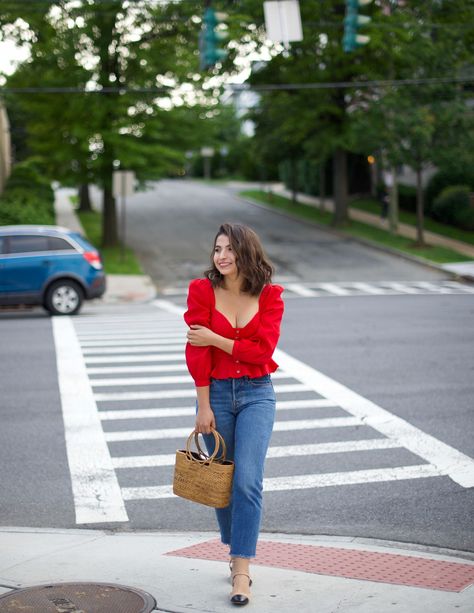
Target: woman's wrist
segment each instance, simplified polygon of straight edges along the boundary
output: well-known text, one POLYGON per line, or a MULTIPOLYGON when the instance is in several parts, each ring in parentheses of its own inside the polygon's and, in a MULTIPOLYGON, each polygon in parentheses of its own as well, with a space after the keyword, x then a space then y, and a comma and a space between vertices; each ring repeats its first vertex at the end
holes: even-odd
POLYGON ((212 409, 210 405, 199 405, 198 408, 197 412, 200 413, 212 412, 212 409))

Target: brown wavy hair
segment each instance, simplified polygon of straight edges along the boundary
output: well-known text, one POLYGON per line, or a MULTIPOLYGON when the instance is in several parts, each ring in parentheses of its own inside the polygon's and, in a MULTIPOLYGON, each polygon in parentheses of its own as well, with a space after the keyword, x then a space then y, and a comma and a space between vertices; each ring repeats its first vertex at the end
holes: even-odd
POLYGON ((225 277, 219 272, 214 263, 214 252, 217 238, 223 235, 227 236, 236 257, 236 265, 239 273, 243 279, 242 291, 258 297, 265 285, 271 283, 274 268, 264 251, 260 240, 256 232, 247 226, 239 224, 224 223, 220 227, 214 239, 213 248, 210 258, 212 267, 204 272, 205 277, 209 279, 214 287, 224 287, 225 277))

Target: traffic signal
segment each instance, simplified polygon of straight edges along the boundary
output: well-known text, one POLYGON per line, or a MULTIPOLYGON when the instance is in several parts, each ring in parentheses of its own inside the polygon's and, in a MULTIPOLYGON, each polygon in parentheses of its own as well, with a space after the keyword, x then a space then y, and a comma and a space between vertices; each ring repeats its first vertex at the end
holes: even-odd
POLYGON ((365 25, 371 21, 371 18, 365 15, 359 15, 359 7, 370 4, 373 0, 346 0, 346 12, 344 20, 344 25, 343 48, 345 52, 351 52, 369 42, 370 36, 358 34, 358 30, 361 26, 365 25))
POLYGON ((227 33, 219 26, 227 16, 226 14, 217 12, 211 7, 207 7, 204 14, 203 21, 203 26, 199 36, 200 62, 201 71, 215 66, 216 63, 222 61, 228 54, 226 50, 221 47, 222 42, 228 37, 227 33))

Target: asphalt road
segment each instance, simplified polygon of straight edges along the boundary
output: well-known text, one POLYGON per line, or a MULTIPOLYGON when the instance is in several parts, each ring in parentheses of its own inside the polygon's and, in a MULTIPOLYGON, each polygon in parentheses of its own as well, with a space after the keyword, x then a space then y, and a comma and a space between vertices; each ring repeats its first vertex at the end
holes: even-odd
MULTIPOLYGON (((472 406, 474 383, 472 355, 474 300, 473 294, 399 293, 384 295, 332 295, 304 298, 288 290, 280 349, 319 373, 389 412, 392 420, 402 419, 416 428, 416 438, 433 437, 434 445, 445 443, 450 449, 474 457, 472 406)), ((403 444, 397 447, 284 456, 267 460, 267 479, 288 479, 288 489, 266 493, 263 529, 279 532, 362 536, 474 551, 473 511, 474 489, 460 485, 447 475, 375 481, 370 476, 358 483, 299 489, 292 486, 296 478, 314 475, 341 476, 359 471, 410 469, 426 462, 403 444)), ((129 212, 129 233, 131 244, 140 237, 140 254, 146 268, 162 286, 183 286, 206 266, 210 241, 220 221, 233 218, 252 224, 262 236, 271 258, 277 259, 279 277, 303 283, 353 281, 429 281, 442 287, 442 274, 384 254, 235 199, 223 190, 187 183, 178 186, 172 181, 159 185, 158 193, 141 195, 129 212), (185 202, 182 215, 176 216, 178 202, 185 202)), ((0 366, 2 427, 0 431, 0 523, 6 526, 76 527, 71 471, 68 463, 51 318, 41 311, 13 314, 0 313, 0 366)), ((183 435, 173 436, 169 429, 193 427, 193 415, 164 416, 163 407, 192 406, 192 398, 172 397, 177 390, 192 389, 191 384, 130 385, 119 377, 150 377, 149 362, 136 362, 129 348, 113 349, 128 338, 165 340, 169 323, 162 311, 153 305, 93 305, 87 305, 73 325, 89 368, 134 368, 133 372, 89 374, 89 384, 93 386, 100 416, 107 411, 155 411, 144 416, 102 420, 108 451, 116 463, 158 454, 161 460, 183 443, 183 435), (135 438, 129 434, 142 430, 164 432, 166 438, 135 438), (158 388, 172 394, 161 398, 153 395, 158 388)), ((128 521, 85 525, 121 529, 207 530, 215 528, 212 511, 171 497, 153 498, 148 490, 171 483, 172 465, 115 468, 121 494, 143 488, 144 494, 125 502, 128 521)), ((351 406, 280 409, 272 447, 332 444, 384 438, 376 419, 344 427, 309 424, 311 420, 344 418, 351 412, 351 406), (300 421, 294 430, 286 426, 300 421)), ((311 401, 319 395, 309 391, 280 392, 278 401, 311 401)), ((274 386, 300 384, 300 373, 288 371, 274 386)), ((183 305, 183 295, 166 297, 176 305, 183 305)), ((82 442, 86 459, 90 450, 87 439, 82 442)), ((165 375, 185 374, 171 371, 165 375)))
POLYGON ((153 279, 159 289, 170 286, 187 284, 190 278, 199 277, 208 265, 214 237, 221 223, 228 221, 249 224, 259 234, 276 269, 277 277, 299 281, 324 281, 437 280, 445 278, 445 274, 361 245, 350 238, 344 238, 317 228, 306 221, 299 221, 261 206, 251 204, 236 195, 235 189, 213 186, 200 182, 184 180, 169 180, 154 184, 150 191, 137 194, 129 199, 127 207, 127 241, 134 248, 146 271, 153 279))

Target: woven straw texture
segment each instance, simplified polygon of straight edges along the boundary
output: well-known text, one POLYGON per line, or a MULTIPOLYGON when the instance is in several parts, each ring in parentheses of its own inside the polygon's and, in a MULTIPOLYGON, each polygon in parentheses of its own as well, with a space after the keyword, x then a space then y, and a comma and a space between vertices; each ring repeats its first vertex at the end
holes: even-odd
POLYGON ((189 447, 191 438, 195 436, 192 432, 190 436, 186 450, 177 450, 173 483, 173 491, 175 495, 204 505, 216 508, 223 508, 229 505, 231 496, 234 467, 234 463, 225 459, 225 446, 219 434, 213 431, 216 441, 216 450, 212 456, 208 456, 191 451, 189 447), (223 447, 223 451, 219 459, 215 459, 219 448, 219 442, 223 447))

